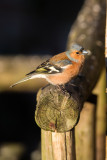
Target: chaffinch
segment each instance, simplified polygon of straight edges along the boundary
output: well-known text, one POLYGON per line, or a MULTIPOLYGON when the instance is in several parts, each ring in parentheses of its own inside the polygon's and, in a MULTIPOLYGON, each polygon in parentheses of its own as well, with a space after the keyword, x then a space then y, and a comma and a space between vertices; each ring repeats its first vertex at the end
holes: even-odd
POLYGON ((54 56, 46 61, 40 65, 33 71, 27 74, 25 78, 21 80, 10 86, 11 87, 12 87, 22 82, 26 81, 30 79, 39 78, 44 78, 50 83, 54 85, 63 85, 70 81, 70 80, 76 76, 77 76, 81 69, 85 60, 85 56, 88 52, 84 50, 85 49, 81 46, 77 44, 73 44, 71 47, 71 49, 69 51, 63 52, 59 54, 54 56))

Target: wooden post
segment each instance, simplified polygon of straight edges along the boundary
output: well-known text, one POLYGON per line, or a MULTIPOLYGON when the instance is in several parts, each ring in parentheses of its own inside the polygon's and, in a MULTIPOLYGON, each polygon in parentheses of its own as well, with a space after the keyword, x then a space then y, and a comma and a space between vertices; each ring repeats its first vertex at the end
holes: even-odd
MULTIPOLYGON (((102 69, 104 65, 104 54, 105 20, 105 1, 99 0, 86 0, 84 5, 78 16, 76 21, 72 27, 68 40, 68 48, 70 48, 71 44, 75 42, 83 45, 86 49, 90 50, 90 54, 86 60, 86 62, 82 71, 74 80, 65 85, 66 92, 64 93, 56 86, 49 85, 41 89, 38 94, 37 99, 37 106, 35 116, 36 122, 42 129, 42 160, 76 160, 75 149, 75 145, 74 130, 72 130, 77 123, 79 118, 80 112, 83 107, 83 104, 91 92, 97 81, 102 69)), ((94 113, 95 109, 94 105, 87 105, 89 112, 85 112, 84 113, 85 120, 88 121, 86 125, 84 121, 83 127, 92 123, 92 126, 89 126, 88 131, 89 132, 85 131, 85 138, 87 133, 92 132, 89 134, 92 134, 86 142, 84 142, 83 147, 82 153, 85 155, 81 157, 85 160, 91 155, 91 158, 94 160, 95 154, 93 150, 95 145, 93 141, 94 133, 92 120, 94 121, 94 113), (88 113, 93 119, 87 118, 88 113), (84 147, 88 147, 86 153, 84 153, 86 148, 84 147), (89 152, 88 151, 89 147, 92 147, 89 152), (91 106, 91 110, 89 109, 91 106)), ((79 157, 80 153, 76 155, 79 157)), ((81 138, 84 139, 84 136, 81 138)))
POLYGON ((76 154, 77 160, 95 160, 95 119, 96 107, 93 103, 87 102, 84 105, 83 110, 82 108, 80 119, 78 124, 75 128, 75 130, 76 136, 75 134, 76 140, 76 154))
POLYGON ((41 145, 42 151, 42 159, 45 160, 76 160, 75 149, 75 138, 74 129, 71 131, 63 133, 59 133, 48 131, 42 130, 42 147, 41 145))
POLYGON ((48 86, 41 89, 38 94, 39 95, 37 99, 37 106, 35 118, 37 123, 42 129, 47 130, 60 132, 64 132, 68 131, 74 127, 77 124, 80 112, 82 108, 84 102, 87 98, 91 92, 97 81, 102 69, 104 65, 104 55, 105 33, 105 2, 103 1, 86 0, 86 1, 81 11, 78 16, 76 21, 73 26, 70 33, 68 41, 68 49, 73 42, 78 43, 82 45, 82 42, 85 48, 90 49, 90 54, 87 58, 83 69, 81 73, 73 80, 64 86, 66 91, 64 94, 57 86, 48 85, 48 86), (80 18, 83 17, 82 22, 85 26, 85 30, 82 26, 81 28, 80 18), (81 35, 83 35, 84 33, 83 39, 81 39, 81 35), (93 11, 92 9, 93 6, 93 11))
POLYGON ((105 160, 105 150, 106 134, 106 113, 107 103, 106 105, 107 96, 105 92, 106 88, 106 75, 105 68, 104 68, 102 73, 97 87, 98 95, 97 107, 96 114, 96 160, 105 160))

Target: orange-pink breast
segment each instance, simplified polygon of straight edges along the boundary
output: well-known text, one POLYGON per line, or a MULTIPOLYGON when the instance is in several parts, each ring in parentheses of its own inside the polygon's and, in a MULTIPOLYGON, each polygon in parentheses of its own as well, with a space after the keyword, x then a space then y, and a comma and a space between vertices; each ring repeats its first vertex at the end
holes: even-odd
POLYGON ((78 75, 79 71, 80 71, 81 65, 78 64, 77 66, 77 63, 73 64, 75 65, 71 65, 65 69, 62 73, 50 75, 47 77, 47 80, 54 85, 59 85, 57 84, 61 85, 59 84, 64 84, 68 82, 77 75, 78 75))

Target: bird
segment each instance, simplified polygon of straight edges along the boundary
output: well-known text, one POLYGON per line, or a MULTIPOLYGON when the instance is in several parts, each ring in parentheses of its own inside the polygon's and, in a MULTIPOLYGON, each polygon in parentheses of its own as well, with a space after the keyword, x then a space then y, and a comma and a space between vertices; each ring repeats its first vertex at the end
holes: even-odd
POLYGON ((85 55, 89 54, 88 53, 81 45, 77 44, 73 44, 69 50, 58 54, 52 57, 41 64, 34 70, 27 74, 26 73, 26 77, 17 82, 10 86, 11 87, 13 87, 17 85, 18 84, 31 79, 38 78, 43 78, 47 80, 50 84, 55 85, 63 85, 67 83, 71 80, 78 75, 81 70, 82 67, 85 61, 85 55))

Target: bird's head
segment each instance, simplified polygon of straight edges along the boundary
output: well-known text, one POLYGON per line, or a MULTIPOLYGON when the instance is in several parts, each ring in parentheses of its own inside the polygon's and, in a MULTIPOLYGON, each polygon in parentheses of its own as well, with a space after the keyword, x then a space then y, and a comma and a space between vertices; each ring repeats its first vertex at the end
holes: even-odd
POLYGON ((79 63, 83 63, 85 58, 85 54, 86 55, 89 53, 85 50, 83 50, 85 49, 81 46, 77 44, 73 44, 75 45, 72 45, 70 50, 66 52, 67 57, 72 61, 79 63))

